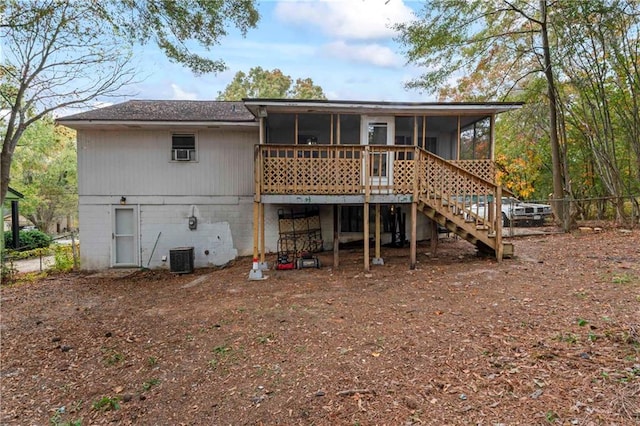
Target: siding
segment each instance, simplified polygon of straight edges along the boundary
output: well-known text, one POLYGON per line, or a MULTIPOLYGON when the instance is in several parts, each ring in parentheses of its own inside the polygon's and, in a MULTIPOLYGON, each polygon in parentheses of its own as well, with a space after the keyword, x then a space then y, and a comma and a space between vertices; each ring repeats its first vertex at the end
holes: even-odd
POLYGON ((170 162, 171 132, 164 130, 80 130, 78 136, 79 196, 129 196, 133 195, 180 196, 207 196, 214 195, 249 196, 253 194, 253 146, 258 140, 258 130, 201 130, 197 132, 198 162, 170 162))

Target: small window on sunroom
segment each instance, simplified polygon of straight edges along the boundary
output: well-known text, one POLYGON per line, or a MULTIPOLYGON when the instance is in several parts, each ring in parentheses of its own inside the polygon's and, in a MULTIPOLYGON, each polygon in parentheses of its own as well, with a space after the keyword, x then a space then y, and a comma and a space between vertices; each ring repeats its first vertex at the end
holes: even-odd
POLYGON ((196 151, 195 134, 172 134, 172 141, 171 160, 176 161, 196 161, 196 151))

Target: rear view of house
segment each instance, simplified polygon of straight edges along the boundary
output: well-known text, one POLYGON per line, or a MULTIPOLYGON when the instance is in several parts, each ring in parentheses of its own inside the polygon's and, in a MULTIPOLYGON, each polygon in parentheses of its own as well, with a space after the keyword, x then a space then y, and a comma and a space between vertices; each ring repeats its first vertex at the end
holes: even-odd
POLYGON ((248 99, 241 102, 196 101, 132 101, 59 119, 59 123, 78 130, 79 213, 82 268, 91 269, 131 266, 158 267, 165 266, 172 249, 192 246, 196 267, 224 264, 239 255, 251 255, 265 259, 265 253, 282 250, 283 228, 299 222, 282 222, 288 218, 305 217, 307 231, 294 235, 315 243, 314 249, 334 250, 334 262, 338 263, 338 242, 363 239, 364 269, 370 267, 369 235, 376 240, 374 260, 381 262, 379 244, 406 237, 411 247, 410 265, 415 265, 416 240, 431 238, 440 224, 500 259, 512 249, 501 242, 500 198, 502 189, 495 183, 494 154, 495 115, 521 106, 513 103, 416 103, 248 99), (469 206, 480 198, 496 205, 479 217, 469 206))

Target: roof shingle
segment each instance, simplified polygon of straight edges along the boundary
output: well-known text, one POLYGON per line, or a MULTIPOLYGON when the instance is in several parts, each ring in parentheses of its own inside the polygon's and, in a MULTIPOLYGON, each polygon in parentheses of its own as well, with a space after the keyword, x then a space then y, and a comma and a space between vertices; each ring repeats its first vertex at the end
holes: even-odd
POLYGON ((251 122, 256 120, 253 114, 247 110, 242 101, 195 101, 173 100, 132 100, 123 103, 59 118, 58 122, 81 121, 140 121, 159 122, 163 121, 182 122, 251 122))

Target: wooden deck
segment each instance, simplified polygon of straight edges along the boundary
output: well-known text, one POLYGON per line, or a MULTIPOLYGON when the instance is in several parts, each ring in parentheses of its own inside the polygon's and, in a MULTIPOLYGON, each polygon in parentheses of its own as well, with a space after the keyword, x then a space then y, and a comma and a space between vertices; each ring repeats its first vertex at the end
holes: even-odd
POLYGON ((412 146, 346 145, 270 145, 256 145, 256 202, 261 202, 261 197, 273 195, 327 196, 330 201, 332 196, 357 196, 364 203, 376 203, 376 197, 383 195, 402 196, 435 222, 456 233, 481 248, 495 252, 496 257, 501 259, 503 247, 501 240, 502 217, 494 212, 500 212, 501 189, 495 182, 495 166, 491 160, 476 160, 448 161, 420 148, 412 146), (478 216, 471 205, 484 202, 490 207, 482 209, 484 216, 478 216))

